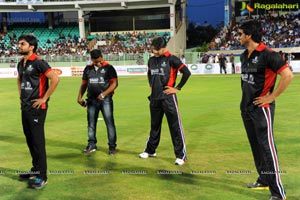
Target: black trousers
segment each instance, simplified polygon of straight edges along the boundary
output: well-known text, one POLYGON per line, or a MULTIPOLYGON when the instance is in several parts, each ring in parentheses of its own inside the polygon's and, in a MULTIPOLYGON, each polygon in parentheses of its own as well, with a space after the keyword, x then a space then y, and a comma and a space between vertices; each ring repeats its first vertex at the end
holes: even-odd
POLYGON ((275 109, 275 105, 271 105, 270 107, 266 108, 262 108, 256 107, 253 111, 249 112, 242 112, 242 117, 247 134, 248 138, 252 151, 256 168, 259 176, 257 181, 262 184, 268 185, 270 189, 272 196, 276 196, 282 198, 286 198, 284 189, 281 181, 280 174, 281 172, 279 168, 277 151, 274 139, 273 130, 273 122, 275 109))
POLYGON ((150 102, 151 126, 150 135, 148 139, 147 144, 145 151, 151 154, 155 153, 156 149, 158 146, 160 141, 162 121, 164 114, 166 115, 169 128, 174 148, 175 158, 186 159, 186 148, 184 134, 182 125, 178 109, 177 99, 175 94, 172 95, 168 95, 166 99, 162 99, 158 100, 151 99, 150 102))
POLYGON ((47 179, 47 172, 46 174, 47 169, 46 154, 45 142, 44 125, 46 117, 47 111, 48 110, 38 109, 33 109, 29 111, 22 111, 22 121, 23 129, 26 139, 27 143, 32 159, 32 164, 33 166, 31 170, 40 178, 47 179))
POLYGON ((235 65, 236 64, 232 63, 232 74, 235 74, 235 65))
POLYGON ((227 74, 226 67, 225 65, 220 65, 220 74, 222 74, 222 70, 224 70, 224 73, 227 74))

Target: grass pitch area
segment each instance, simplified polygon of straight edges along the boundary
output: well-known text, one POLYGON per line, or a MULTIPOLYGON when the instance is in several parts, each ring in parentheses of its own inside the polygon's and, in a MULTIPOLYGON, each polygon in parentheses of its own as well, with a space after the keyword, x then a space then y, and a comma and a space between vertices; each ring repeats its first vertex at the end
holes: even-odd
MULTIPOLYGON (((48 162, 48 183, 44 189, 38 191, 26 188, 27 183, 18 181, 17 171, 28 171, 31 167, 31 160, 22 130, 16 79, 0 79, 0 161, 0 200, 49 200, 75 199, 82 200, 98 199, 125 200, 160 200, 177 199, 200 200, 246 200, 269 199, 270 191, 253 191, 246 188, 246 184, 255 181, 257 177, 252 156, 240 115, 239 106, 241 95, 239 75, 203 75, 192 76, 186 85, 178 94, 179 108, 185 132, 188 160, 184 166, 174 166, 175 159, 169 131, 165 118, 163 124, 161 142, 157 150, 157 158, 139 159, 137 155, 143 151, 149 133, 150 119, 148 101, 149 89, 146 77, 139 76, 119 77, 119 86, 115 92, 114 99, 115 118, 118 140, 118 153, 114 156, 108 156, 107 136, 104 121, 99 120, 97 133, 98 145, 98 151, 88 155, 80 153, 87 144, 87 129, 86 110, 77 104, 77 95, 81 81, 80 77, 62 78, 59 86, 51 98, 45 127, 46 135, 48 162)), ((300 85, 299 74, 297 74, 289 87, 277 100, 274 129, 282 174, 281 177, 289 200, 299 199, 300 191, 299 155, 300 151, 300 106, 300 85)))

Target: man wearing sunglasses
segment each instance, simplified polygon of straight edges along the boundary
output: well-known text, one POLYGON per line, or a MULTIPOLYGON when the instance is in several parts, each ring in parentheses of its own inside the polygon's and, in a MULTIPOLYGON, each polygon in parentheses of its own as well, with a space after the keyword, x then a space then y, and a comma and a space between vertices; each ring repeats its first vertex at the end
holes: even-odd
POLYGON ((240 58, 242 67, 241 78, 242 98, 240 106, 242 117, 252 151, 257 171, 259 176, 256 182, 252 184, 248 184, 248 188, 255 189, 269 189, 271 193, 271 200, 281 200, 286 199, 285 193, 280 176, 280 171, 276 147, 274 141, 273 128, 273 124, 275 109, 275 99, 287 88, 293 77, 293 75, 289 67, 278 53, 269 48, 261 41, 262 35, 262 29, 261 22, 257 21, 248 21, 240 25, 238 35, 240 42, 246 49, 240 58), (277 73, 281 76, 279 83, 275 88, 277 73))

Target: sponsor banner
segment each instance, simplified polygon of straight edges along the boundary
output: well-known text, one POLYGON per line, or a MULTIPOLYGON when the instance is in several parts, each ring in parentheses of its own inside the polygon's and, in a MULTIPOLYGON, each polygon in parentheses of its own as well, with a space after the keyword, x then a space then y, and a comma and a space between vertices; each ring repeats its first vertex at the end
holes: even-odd
POLYGON ((71 71, 69 67, 53 67, 52 69, 57 75, 62 76, 71 76, 71 72, 70 74, 71 71))
MULTIPOLYGON (((145 65, 136 65, 132 66, 114 66, 114 67, 116 70, 118 76, 127 75, 146 75, 147 73, 147 66, 145 65)), ((79 76, 81 77, 83 73, 83 71, 85 67, 81 67, 75 66, 70 68, 70 76, 79 76)), ((63 69, 67 67, 61 67, 63 68, 59 68, 59 69, 63 69)), ((67 74, 66 72, 65 74, 67 74)), ((67 76, 69 76, 68 74, 67 76)))
MULTIPOLYGON (((218 63, 214 63, 212 64, 188 64, 188 67, 192 74, 220 74, 220 67, 218 63)), ((292 68, 293 72, 295 72, 299 73, 300 71, 300 61, 291 61, 290 65, 292 68)), ((240 74, 241 72, 241 63, 239 62, 240 63, 235 63, 235 73, 240 74)), ((232 73, 231 64, 232 63, 227 63, 226 68, 227 73, 230 74, 232 73)), ((222 73, 224 73, 223 71, 222 73)))
POLYGON ((299 74, 300 70, 300 61, 291 61, 290 63, 291 69, 292 67, 293 72, 298 72, 299 74))
POLYGON ((80 67, 74 66, 69 68, 70 72, 70 76, 78 76, 82 77, 83 71, 85 67, 80 67))
POLYGON ((10 78, 17 77, 18 71, 17 73, 17 68, 0 68, 0 78, 10 78))
MULTIPOLYGON (((207 63, 205 64, 188 64, 188 67, 192 74, 220 74, 220 67, 219 63, 207 63)), ((231 63, 227 63, 226 66, 226 70, 228 74, 232 74, 231 63)), ((224 71, 221 72, 224 73, 224 71)))
MULTIPOLYGON (((220 74, 220 67, 218 63, 214 63, 212 64, 187 64, 188 67, 192 74, 220 74)), ((115 66, 114 68, 116 69, 118 76, 133 75, 142 75, 146 76, 147 74, 147 66, 145 65, 138 65, 136 66, 115 66)), ((82 77, 83 71, 85 67, 75 66, 71 67, 53 67, 52 70, 61 77, 82 77)), ((16 78, 17 76, 17 68, 0 68, 0 78, 16 78)), ((293 72, 295 72, 299 73, 300 71, 300 61, 291 61, 290 65, 292 68, 293 72)), ((235 63, 235 73, 239 74, 240 72, 241 74, 241 63, 235 63)), ((232 63, 227 63, 226 68, 227 74, 231 74, 232 73, 231 64, 232 63)), ((224 70, 222 73, 224 74, 224 70)))
POLYGON ((30 4, 43 3, 43 0, 16 0, 16 3, 23 4, 30 4))
POLYGON ((241 72, 241 63, 236 63, 235 66, 235 73, 240 74, 241 72))
POLYGON ((127 75, 146 75, 147 73, 147 66, 145 65, 135 65, 131 66, 116 66, 115 68, 117 72, 118 76, 127 75))
MULTIPOLYGON (((17 69, 18 68, 0 68, 0 78, 10 78, 17 77, 18 74, 17 69)), ((52 68, 53 71, 60 76, 71 76, 71 75, 70 71, 71 73, 70 67, 59 67, 61 68, 57 67, 59 68, 52 68)))
POLYGON ((277 12, 286 12, 297 11, 300 9, 300 5, 299 0, 255 0, 249 1, 251 0, 247 0, 243 1, 235 1, 235 16, 241 16, 256 15, 260 15, 268 13, 277 12))

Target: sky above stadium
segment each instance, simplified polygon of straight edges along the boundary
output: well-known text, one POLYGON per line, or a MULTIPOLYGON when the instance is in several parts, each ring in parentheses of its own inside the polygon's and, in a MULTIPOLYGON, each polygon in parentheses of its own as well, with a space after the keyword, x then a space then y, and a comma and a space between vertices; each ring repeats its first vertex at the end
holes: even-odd
POLYGON ((214 26, 221 23, 223 24, 224 18, 224 0, 188 0, 187 12, 187 16, 189 20, 189 22, 194 22, 202 25, 206 22, 211 25, 214 26))

